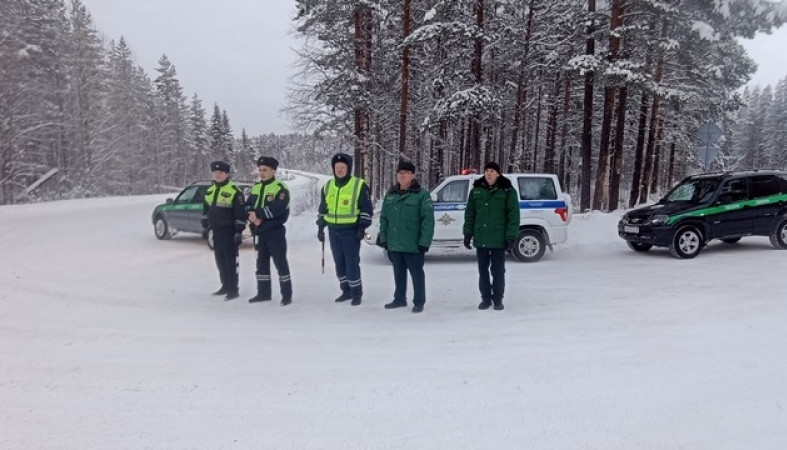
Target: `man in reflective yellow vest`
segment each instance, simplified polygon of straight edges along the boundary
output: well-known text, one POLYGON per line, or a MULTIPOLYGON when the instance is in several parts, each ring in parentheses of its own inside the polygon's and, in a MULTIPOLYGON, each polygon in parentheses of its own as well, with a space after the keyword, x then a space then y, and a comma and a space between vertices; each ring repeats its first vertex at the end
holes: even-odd
POLYGON ((229 179, 230 165, 222 161, 213 161, 210 166, 214 182, 206 191, 202 222, 203 228, 210 227, 213 231, 214 252, 221 282, 221 288, 212 294, 217 295, 225 295, 225 300, 231 300, 238 297, 238 247, 242 241, 242 233, 246 225, 246 215, 244 207, 244 199, 241 190, 229 179))
POLYGON ((369 190, 364 180, 351 175, 353 159, 349 154, 339 153, 332 157, 333 178, 323 186, 317 221, 318 229, 318 240, 324 243, 325 237, 324 228, 328 226, 330 246, 341 291, 341 295, 335 299, 336 303, 351 300, 351 305, 361 305, 363 293, 360 266, 360 244, 365 235, 366 229, 370 225, 373 211, 369 190))
POLYGON ((258 158, 257 163, 261 181, 253 185, 247 204, 250 223, 253 225, 257 252, 257 295, 248 301, 252 303, 271 300, 271 281, 270 262, 272 258, 278 272, 280 291, 282 296, 281 305, 289 305, 292 301, 292 287, 287 256, 286 230, 284 224, 288 221, 290 195, 287 186, 275 178, 275 172, 278 166, 278 161, 271 157, 263 157, 258 158))

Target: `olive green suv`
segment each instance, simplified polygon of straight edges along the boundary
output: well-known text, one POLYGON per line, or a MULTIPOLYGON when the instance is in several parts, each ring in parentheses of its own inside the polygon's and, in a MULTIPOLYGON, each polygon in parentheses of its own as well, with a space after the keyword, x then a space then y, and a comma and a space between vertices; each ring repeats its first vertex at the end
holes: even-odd
MULTIPOLYGON (((201 223, 206 192, 212 181, 198 181, 184 188, 174 199, 168 198, 164 204, 157 205, 154 209, 152 215, 152 220, 155 236, 161 240, 166 240, 180 232, 194 233, 201 234, 207 241, 209 247, 213 248, 212 230, 203 228, 201 223)), ((241 190, 244 194, 247 199, 252 183, 233 181, 241 190)), ((249 236, 248 226, 244 234, 244 239, 249 236)))
POLYGON ((744 236, 768 236, 772 245, 778 249, 787 249, 787 171, 775 170, 755 170, 696 175, 686 178, 672 189, 656 204, 633 210, 624 215, 618 225, 618 233, 634 251, 645 252, 655 246, 668 247, 673 256, 684 259, 695 258, 709 241, 716 239, 728 244, 735 244, 744 236))

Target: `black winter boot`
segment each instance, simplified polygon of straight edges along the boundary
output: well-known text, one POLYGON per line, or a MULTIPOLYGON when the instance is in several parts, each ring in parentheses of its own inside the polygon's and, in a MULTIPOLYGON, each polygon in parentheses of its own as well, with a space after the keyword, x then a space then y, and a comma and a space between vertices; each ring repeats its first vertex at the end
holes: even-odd
POLYGON ((349 300, 353 299, 352 298, 349 292, 343 292, 340 296, 335 299, 334 301, 338 303, 343 302, 349 300))
POLYGON ((256 296, 249 299, 248 302, 251 303, 262 302, 271 300, 271 298, 266 298, 262 296, 259 294, 256 295, 256 296))
POLYGON ((478 305, 478 309, 481 310, 488 310, 492 305, 492 304, 491 300, 485 299, 483 299, 481 303, 478 305))

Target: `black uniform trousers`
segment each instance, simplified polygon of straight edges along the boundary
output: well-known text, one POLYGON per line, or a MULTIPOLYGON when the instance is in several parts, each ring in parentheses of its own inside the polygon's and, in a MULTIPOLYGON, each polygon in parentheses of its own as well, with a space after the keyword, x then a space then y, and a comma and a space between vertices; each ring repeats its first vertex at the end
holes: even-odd
POLYGON ((408 271, 409 271, 413 286, 413 304, 416 306, 424 306, 425 302, 425 285, 424 262, 424 255, 420 253, 413 253, 389 251, 388 256, 393 266, 395 283, 394 302, 398 304, 406 304, 407 276, 408 271))
POLYGON ((292 300, 292 288, 289 265, 287 259, 287 252, 286 231, 285 227, 281 226, 265 230, 256 236, 257 262, 257 269, 256 273, 257 281, 258 296, 263 299, 271 299, 271 290, 272 286, 270 263, 272 258, 279 277, 280 292, 283 300, 292 300))
POLYGON ((233 226, 228 227, 213 228, 214 254, 220 277, 222 288, 228 292, 238 292, 238 248, 234 242, 235 231, 233 226))
POLYGON ((498 304, 502 303, 505 287, 505 249, 488 249, 476 248, 479 273, 479 288, 481 295, 483 301, 498 304), (490 267, 492 280, 490 282, 490 267))
POLYGON ((330 246, 335 266, 336 275, 339 281, 340 287, 344 296, 356 299, 361 299, 363 294, 361 277, 360 260, 360 240, 357 236, 358 231, 356 227, 336 227, 328 226, 330 246))

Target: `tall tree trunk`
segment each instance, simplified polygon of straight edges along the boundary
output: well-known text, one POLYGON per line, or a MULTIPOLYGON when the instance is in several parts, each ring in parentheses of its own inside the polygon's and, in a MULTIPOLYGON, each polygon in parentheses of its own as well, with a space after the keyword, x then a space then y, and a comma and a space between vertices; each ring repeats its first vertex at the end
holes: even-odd
MULTIPOLYGON (((354 43, 355 69, 363 79, 368 80, 371 63, 371 10, 365 6, 357 6, 354 15, 354 43)), ((369 134, 370 119, 367 105, 356 106, 354 113, 355 131, 355 175, 363 178, 370 171, 369 161, 366 161, 366 157, 369 153, 370 147, 369 134)))
POLYGON ((537 106, 536 111, 535 126, 533 144, 533 152, 532 167, 532 171, 537 172, 538 170, 538 164, 537 166, 538 156, 539 139, 540 131, 541 115, 542 107, 542 84, 539 84, 537 106))
POLYGON ((640 105, 637 140, 635 151, 635 158, 632 176, 632 181, 629 199, 629 207, 631 208, 638 204, 642 174, 642 169, 644 157, 644 149, 647 124, 648 106, 649 98, 647 94, 643 92, 640 105))
POLYGON ((568 181, 568 173, 566 163, 570 162, 566 156, 568 150, 566 147, 568 135, 569 121, 569 114, 571 102, 571 78, 567 73, 565 76, 562 118, 563 121, 562 125, 560 147, 560 160, 559 177, 564 189, 568 192, 569 188, 568 181))
MULTIPOLYGON (((605 91, 599 154, 593 203, 593 209, 608 210, 611 206, 614 210, 615 205, 608 205, 605 200, 610 200, 608 195, 611 162, 610 141, 611 128, 617 87, 607 83, 605 91)), ((622 0, 613 0, 610 9, 610 22, 609 63, 614 64, 619 60, 621 41, 617 29, 623 25, 623 13, 622 0)))
MULTIPOLYGON (((481 127, 481 123, 480 118, 474 115, 472 118, 470 134, 471 138, 470 143, 470 158, 472 167, 480 168, 481 151, 480 147, 481 127)), ((474 39, 474 52, 471 70, 475 78, 476 85, 480 87, 483 82, 483 66, 482 62, 483 50, 483 37, 479 36, 474 39)), ((484 29, 484 0, 476 0, 475 6, 476 20, 476 25, 480 31, 484 29)))
POLYGON ((547 173, 555 173, 555 149, 557 130, 557 120, 559 111, 558 102, 560 96, 561 84, 560 75, 556 75, 554 82, 554 89, 550 104, 547 122, 547 134, 545 146, 543 171, 547 173))
POLYGON ((610 187, 609 201, 608 206, 610 210, 616 210, 619 205, 620 190, 623 160, 623 149, 625 134, 627 99, 628 89, 624 86, 619 89, 619 95, 617 113, 617 119, 615 131, 615 139, 613 148, 610 187))
POLYGON ((676 142, 677 138, 673 137, 670 147, 668 168, 667 173, 667 178, 665 181, 665 188, 668 189, 673 185, 674 181, 674 168, 676 152, 676 142))
POLYGON ((639 198, 639 204, 647 203, 654 169, 655 151, 655 144, 658 128, 659 118, 660 100, 658 96, 654 96, 651 111, 648 140, 646 148, 645 157, 643 164, 643 171, 640 185, 639 198))
POLYGON ((522 159, 518 157, 517 149, 521 129, 523 126, 523 120, 524 110, 527 100, 526 70, 528 66, 528 62, 534 12, 533 5, 536 0, 530 0, 528 7, 528 14, 525 29, 523 57, 520 66, 520 72, 518 77, 516 103, 514 110, 514 117, 512 135, 509 153, 509 161, 513 166, 514 171, 521 170, 520 164, 522 159))
MULTIPOLYGON (((580 211, 584 212, 588 210, 590 206, 591 194, 590 188, 592 155, 592 125, 593 111, 594 81, 595 75, 593 71, 586 71, 585 76, 584 96, 583 105, 583 127, 581 140, 582 150, 581 190, 580 199, 580 211)), ((595 32, 595 19, 593 18, 596 8, 596 0, 588 0, 588 21, 586 47, 586 56, 595 56, 595 41, 593 36, 595 32)))
POLYGON ((611 128, 615 99, 616 88, 608 85, 605 89, 605 97, 603 109, 602 125, 600 139, 600 145, 595 185, 592 208, 595 210, 608 210, 605 201, 609 182, 610 162, 610 152, 609 148, 611 128))
MULTIPOLYGON (((400 119, 399 130, 399 152, 401 156, 408 156, 411 160, 413 155, 408 155, 406 143, 407 139, 407 132, 406 134, 408 115, 409 81, 409 64, 410 50, 409 45, 405 45, 402 52, 401 81, 400 119)), ((404 0, 403 23, 403 40, 406 40, 410 33, 410 8, 411 0, 404 0)))
POLYGON ((659 177, 661 169, 661 163, 660 165, 661 158, 663 137, 664 131, 664 123, 663 119, 659 120, 656 143, 655 146, 655 152, 653 170, 653 177, 651 185, 650 194, 654 194, 658 191, 659 187, 659 177))

